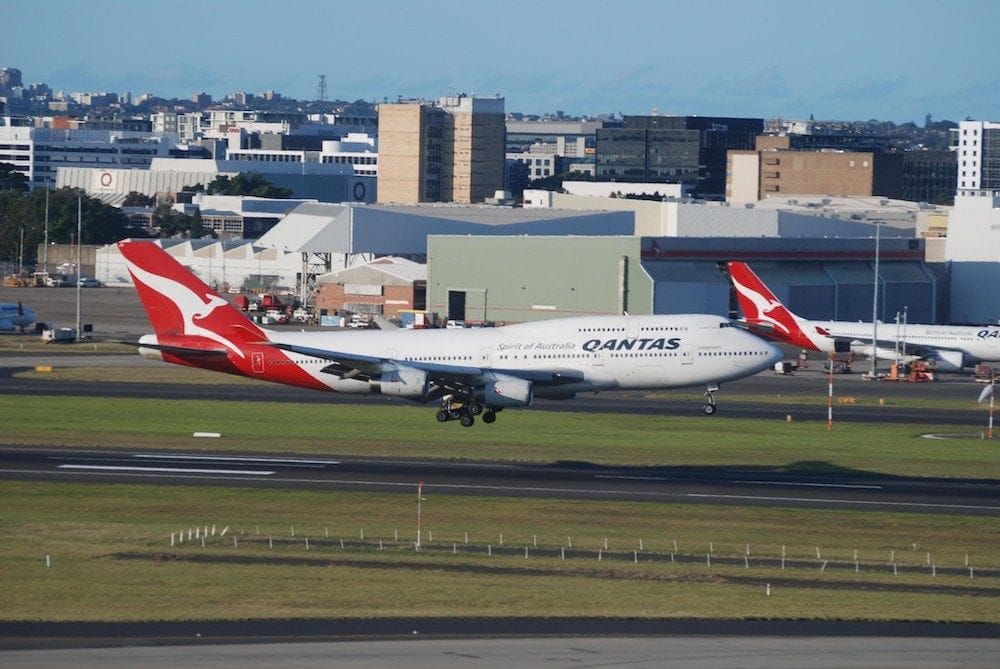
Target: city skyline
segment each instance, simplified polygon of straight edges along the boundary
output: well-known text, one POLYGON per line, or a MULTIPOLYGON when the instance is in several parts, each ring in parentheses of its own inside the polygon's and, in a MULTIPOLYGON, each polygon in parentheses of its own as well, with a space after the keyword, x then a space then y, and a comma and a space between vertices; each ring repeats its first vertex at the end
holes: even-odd
POLYGON ((918 122, 929 112, 935 120, 1000 119, 999 76, 990 70, 992 34, 1000 24, 1000 5, 972 0, 953 2, 946 12, 927 0, 877 2, 700 4, 630 0, 611 6, 593 1, 538 3, 512 0, 496 7, 445 0, 428 6, 391 0, 363 5, 290 1, 278 6, 257 0, 209 3, 179 2, 166 14, 151 11, 148 5, 110 0, 86 8, 61 0, 7 4, 0 32, 0 66, 21 69, 25 85, 42 81, 65 93, 107 91, 186 98, 204 90, 219 100, 230 92, 274 90, 298 100, 315 100, 318 74, 326 74, 329 99, 380 101, 400 97, 432 98, 456 92, 505 96, 507 111, 593 115, 604 113, 803 118, 918 122))

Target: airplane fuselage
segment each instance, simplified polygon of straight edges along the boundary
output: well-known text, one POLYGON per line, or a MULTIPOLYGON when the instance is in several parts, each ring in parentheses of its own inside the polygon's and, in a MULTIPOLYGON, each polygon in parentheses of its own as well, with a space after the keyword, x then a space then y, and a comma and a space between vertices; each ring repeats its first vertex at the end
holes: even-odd
POLYGON ((37 319, 32 309, 16 303, 0 303, 0 330, 5 330, 24 329, 34 324, 37 319))
MULTIPOLYGON (((305 387, 351 393, 379 392, 378 386, 370 381, 329 373, 330 359, 302 353, 302 349, 319 349, 415 364, 423 368, 436 365, 478 373, 487 370, 502 376, 507 373, 520 377, 549 374, 557 375, 563 380, 556 384, 534 384, 534 397, 568 398, 579 392, 615 389, 651 389, 722 383, 770 368, 782 356, 779 348, 730 324, 725 318, 706 315, 676 315, 566 318, 492 328, 423 330, 310 332, 267 331, 268 343, 245 345, 214 361, 147 347, 146 356, 305 387), (280 349, 281 345, 297 348, 293 351, 280 349)), ((170 343, 148 335, 139 343, 170 343)))
MULTIPOLYGON (((912 324, 897 327, 895 323, 880 323, 878 327, 879 349, 885 349, 887 344, 898 340, 910 352, 933 350, 946 355, 948 351, 961 352, 967 364, 974 362, 1000 362, 1000 326, 963 326, 912 324)), ((873 334, 872 323, 833 321, 808 321, 815 335, 811 337, 820 351, 833 351, 836 340, 857 342, 859 347, 870 346, 873 334), (816 328, 826 333, 821 335, 816 328)), ((803 331, 808 328, 803 324, 803 331)))

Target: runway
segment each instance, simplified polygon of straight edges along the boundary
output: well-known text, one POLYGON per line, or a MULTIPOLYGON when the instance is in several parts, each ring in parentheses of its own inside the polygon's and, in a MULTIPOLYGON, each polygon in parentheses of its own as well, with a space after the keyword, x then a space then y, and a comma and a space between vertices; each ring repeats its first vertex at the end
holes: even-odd
MULTIPOLYGON (((157 642, 121 647, 135 640, 130 635, 114 636, 116 631, 127 632, 125 625, 111 626, 110 636, 97 635, 96 625, 60 625, 44 640, 48 649, 8 650, 0 656, 8 669, 36 669, 71 665, 79 669, 188 667, 192 668, 321 667, 380 668, 399 665, 414 669, 508 669, 512 667, 644 667, 698 669, 737 667, 741 669, 906 667, 910 669, 994 668, 1000 660, 1000 643, 997 625, 966 625, 820 622, 659 620, 652 621, 520 619, 427 621, 402 618, 394 621, 269 621, 208 625, 195 622, 132 626, 157 642), (457 638, 454 624, 463 626, 467 634, 457 638)), ((15 625, 10 632, 31 634, 31 625, 15 625)), ((8 640, 0 631, 0 648, 8 640)))
POLYGON ((910 478, 849 472, 807 475, 778 471, 765 467, 629 467, 574 463, 532 464, 361 458, 311 458, 144 451, 97 451, 6 447, 0 450, 0 477, 13 480, 82 481, 114 483, 261 487, 389 492, 413 492, 421 481, 425 491, 442 494, 707 504, 994 516, 1000 516, 1000 497, 996 480, 910 478))
MULTIPOLYGON (((957 375, 942 382, 922 384, 864 381, 857 374, 835 379, 834 421, 870 423, 908 423, 968 428, 971 433, 985 424, 985 411, 975 401, 983 387, 957 375), (967 401, 969 409, 899 406, 897 402, 913 398, 927 400, 931 398, 967 401)), ((163 364, 131 356, 75 356, 33 356, 0 358, 0 393, 40 396, 60 395, 162 399, 213 399, 219 396, 219 385, 146 383, 136 382, 111 384, 94 381, 17 378, 16 374, 42 364, 61 366, 138 366, 163 364)), ((827 421, 827 378, 817 371, 810 371, 787 377, 778 377, 768 372, 725 384, 719 393, 719 417, 753 418, 771 420, 827 421)), ((586 413, 610 413, 704 417, 702 389, 696 387, 654 393, 617 391, 587 394, 568 401, 536 400, 528 410, 586 413)), ((409 402, 377 395, 366 396, 321 392, 265 382, 224 385, 226 400, 313 404, 360 404, 417 406, 409 402)), ((434 405, 428 405, 429 414, 435 409, 434 405)))

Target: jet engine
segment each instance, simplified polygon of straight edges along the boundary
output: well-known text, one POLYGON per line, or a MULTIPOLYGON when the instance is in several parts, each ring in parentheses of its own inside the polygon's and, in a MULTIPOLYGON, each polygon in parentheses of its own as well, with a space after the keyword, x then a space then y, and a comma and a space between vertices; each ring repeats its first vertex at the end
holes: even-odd
POLYGON ((402 368, 381 374, 370 381, 370 388, 371 392, 385 395, 394 396, 415 400, 422 400, 426 398, 429 384, 427 373, 421 370, 408 368, 402 368))
POLYGON ((937 371, 954 372, 961 372, 963 364, 963 353, 960 351, 944 350, 935 350, 935 362, 934 366, 937 371))
POLYGON ((475 399, 490 407, 524 407, 531 404, 533 397, 531 382, 519 378, 502 375, 497 375, 495 379, 476 389, 475 399))

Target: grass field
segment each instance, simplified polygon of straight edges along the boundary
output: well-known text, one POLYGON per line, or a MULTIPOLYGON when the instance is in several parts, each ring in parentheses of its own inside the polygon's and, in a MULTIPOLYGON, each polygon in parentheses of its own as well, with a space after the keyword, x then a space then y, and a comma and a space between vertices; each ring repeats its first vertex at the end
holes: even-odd
POLYGON ((425 491, 421 552, 414 552, 416 496, 153 486, 146 487, 2 482, 0 488, 5 510, 0 523, 0 539, 5 547, 0 574, 0 620, 145 620, 408 616, 578 616, 1000 621, 1000 578, 901 573, 894 577, 883 569, 891 557, 900 565, 963 566, 967 555, 976 570, 1000 567, 1000 532, 994 519, 966 517, 649 504, 452 497, 425 491), (720 566, 719 557, 744 555, 748 546, 752 557, 782 555, 809 561, 809 567, 792 568, 720 566), (584 558, 520 557, 520 547, 568 546, 590 552, 584 558), (170 534, 195 526, 217 528, 204 547, 196 540, 170 547, 170 534), (716 556, 716 565, 645 561, 648 555, 672 552, 677 540, 677 555, 716 556), (850 560, 858 550, 859 571, 820 571, 817 549, 825 561, 850 560), (641 561, 598 559, 598 551, 636 552, 642 539, 641 561), (518 547, 518 556, 488 556, 485 549, 502 544, 518 547), (363 531, 367 545, 339 548, 339 538, 357 541, 363 531), (285 539, 273 549, 255 537, 285 539), (451 543, 468 547, 469 553, 450 554, 451 543))
POLYGON ((935 428, 927 426, 840 424, 830 433, 822 423, 749 420, 714 417, 709 431, 703 418, 513 411, 504 412, 497 425, 467 430, 432 422, 427 409, 396 403, 381 406, 280 404, 276 403, 97 398, 54 396, 42 401, 35 397, 11 395, 0 397, 4 439, 8 443, 101 446, 124 446, 335 455, 371 455, 545 462, 566 461, 657 466, 734 466, 789 470, 846 470, 910 476, 979 477, 1000 470, 1000 450, 992 443, 972 439, 930 440, 918 436, 935 428), (196 431, 220 432, 224 437, 208 441, 191 438, 196 431))
MULTIPOLYGON (((1000 623, 1000 561, 1000 526, 990 517, 446 496, 427 488, 423 505, 423 550, 415 552, 415 495, 157 486, 0 482, 0 539, 5 547, 0 563, 0 620, 147 620, 410 616, 589 616, 975 621, 1000 623), (170 546, 171 533, 214 526, 217 531, 202 547, 198 540, 170 546), (572 547, 589 555, 565 560, 533 554, 537 548, 572 547), (784 570, 750 561, 782 556, 804 563, 784 570), (529 557, 486 553, 499 545, 529 549, 529 557), (853 564, 856 550, 860 569, 822 569, 823 562, 853 564), (944 573, 944 568, 964 568, 968 558, 976 577, 944 573), (749 553, 748 567, 722 563, 749 553), (695 561, 671 563, 662 557, 672 552, 695 561), (891 562, 917 571, 886 572, 891 562), (452 543, 468 549, 451 554, 452 543)), ((497 425, 465 430, 432 422, 427 409, 399 403, 377 406, 22 396, 0 394, 0 422, 6 443, 339 455, 396 456, 538 462, 577 461, 657 467, 708 466, 991 479, 1000 468, 1000 451, 994 443, 968 439, 935 441, 919 438, 933 426, 839 424, 831 433, 820 423, 712 418, 709 431, 704 418, 508 411, 497 425), (222 439, 193 440, 194 431, 221 431, 222 439)))

